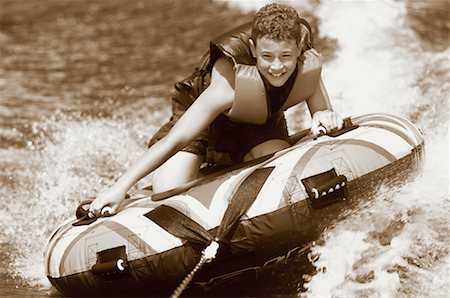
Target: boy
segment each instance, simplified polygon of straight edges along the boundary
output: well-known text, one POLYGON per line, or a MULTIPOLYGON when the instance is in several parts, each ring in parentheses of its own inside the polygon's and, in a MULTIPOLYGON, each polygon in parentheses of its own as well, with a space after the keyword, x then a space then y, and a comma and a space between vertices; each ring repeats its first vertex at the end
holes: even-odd
POLYGON ((342 127, 342 119, 332 111, 329 100, 321 80, 321 56, 312 47, 312 36, 309 26, 292 7, 278 4, 269 4, 260 9, 255 16, 251 26, 245 25, 212 41, 209 55, 205 56, 199 68, 189 77, 176 85, 176 92, 173 98, 173 115, 170 122, 165 125, 153 137, 149 148, 131 168, 109 189, 100 193, 90 206, 90 216, 100 216, 102 208, 109 206, 112 214, 116 213, 128 190, 139 180, 153 171, 153 189, 156 193, 169 190, 196 178, 201 164, 208 158, 208 162, 214 162, 218 156, 224 156, 236 163, 257 158, 288 147, 288 133, 283 111, 299 102, 306 101, 312 117, 312 133, 317 134, 320 125, 329 130, 342 127))

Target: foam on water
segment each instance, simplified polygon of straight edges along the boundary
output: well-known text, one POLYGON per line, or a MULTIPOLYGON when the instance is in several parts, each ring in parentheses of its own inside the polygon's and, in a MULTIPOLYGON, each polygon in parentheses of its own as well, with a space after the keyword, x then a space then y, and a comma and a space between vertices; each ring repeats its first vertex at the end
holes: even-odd
MULTIPOLYGON (((427 53, 422 50, 413 33, 405 24, 406 7, 402 2, 378 1, 365 1, 331 2, 326 1, 320 6, 317 15, 320 19, 320 34, 332 38, 337 39, 339 46, 335 59, 326 65, 323 71, 324 80, 331 97, 340 99, 336 105, 339 112, 344 114, 367 113, 381 111, 404 114, 406 106, 421 104, 423 95, 421 89, 417 82, 418 76, 425 72, 430 73, 429 68, 433 63, 435 53, 427 53)), ((442 54, 444 58, 448 52, 442 54)))

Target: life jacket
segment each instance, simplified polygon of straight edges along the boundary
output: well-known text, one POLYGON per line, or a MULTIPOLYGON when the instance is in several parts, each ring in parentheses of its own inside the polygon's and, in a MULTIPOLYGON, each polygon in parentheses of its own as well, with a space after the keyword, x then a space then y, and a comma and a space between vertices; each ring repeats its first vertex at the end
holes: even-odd
MULTIPOLYGON (((256 67, 256 60, 251 54, 249 42, 251 35, 251 23, 247 23, 229 32, 222 35, 211 41, 209 52, 203 56, 199 65, 191 76, 175 85, 178 95, 174 98, 187 109, 191 104, 209 85, 211 71, 214 64, 220 57, 225 56, 232 62, 235 72, 235 98, 231 108, 226 114, 230 120, 238 123, 261 124, 265 123, 270 116, 265 88, 261 76, 256 67)), ((299 95, 303 95, 302 101, 313 94, 319 81, 322 63, 321 55, 313 47, 313 40, 310 25, 302 19, 302 26, 307 27, 301 41, 305 44, 298 62, 298 73, 293 87, 282 109, 289 107, 299 102, 299 95)))

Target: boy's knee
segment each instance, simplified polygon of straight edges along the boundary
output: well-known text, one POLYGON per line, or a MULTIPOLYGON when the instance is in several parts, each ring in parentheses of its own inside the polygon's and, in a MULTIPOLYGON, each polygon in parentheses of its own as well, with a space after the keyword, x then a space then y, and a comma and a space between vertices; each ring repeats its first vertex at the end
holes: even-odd
POLYGON ((289 143, 281 139, 273 139, 264 142, 252 148, 244 157, 244 161, 248 161, 254 159, 273 153, 284 149, 290 147, 289 143))
POLYGON ((203 161, 201 157, 191 153, 185 152, 179 152, 153 172, 153 189, 155 193, 163 192, 180 186, 188 182, 197 178, 200 166, 203 161))

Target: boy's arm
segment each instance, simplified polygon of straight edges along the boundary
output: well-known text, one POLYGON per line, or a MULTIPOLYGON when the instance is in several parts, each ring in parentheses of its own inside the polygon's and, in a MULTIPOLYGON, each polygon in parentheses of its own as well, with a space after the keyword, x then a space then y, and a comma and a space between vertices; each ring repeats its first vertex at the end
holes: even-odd
POLYGON ((320 133, 322 126, 327 130, 325 131, 330 131, 333 129, 341 129, 343 126, 343 120, 338 114, 333 111, 327 92, 323 83, 322 79, 320 77, 319 83, 315 91, 311 97, 306 100, 310 112, 312 116, 311 128, 311 132, 316 135, 320 133))
POLYGON ((332 107, 329 98, 328 94, 323 83, 322 78, 320 78, 319 81, 318 85, 315 91, 312 96, 308 99, 306 101, 311 115, 314 115, 315 112, 324 110, 328 110, 332 111, 332 107))
POLYGON ((214 65, 211 76, 211 83, 182 116, 168 134, 168 135, 146 150, 142 156, 121 176, 114 186, 99 194, 95 200, 91 203, 90 212, 97 216, 106 205, 112 208, 112 214, 116 213, 117 209, 124 198, 127 192, 134 184, 157 168, 178 151, 183 148, 209 126, 210 123, 221 113, 230 108, 234 97, 234 75, 232 67, 230 63, 224 59, 219 59, 214 65))

